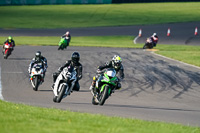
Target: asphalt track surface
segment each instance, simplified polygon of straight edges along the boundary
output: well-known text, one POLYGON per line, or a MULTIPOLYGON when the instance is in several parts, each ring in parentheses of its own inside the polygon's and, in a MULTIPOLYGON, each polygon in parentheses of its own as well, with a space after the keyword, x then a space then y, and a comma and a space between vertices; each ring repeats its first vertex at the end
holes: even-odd
MULTIPOLYGON (((185 125, 200 126, 200 79, 200 69, 195 67, 156 55, 151 52, 140 49, 114 48, 84 47, 68 47, 68 49, 63 51, 58 51, 56 46, 17 46, 11 56, 5 61, 2 56, 0 57, 1 73, 2 93, 4 100, 19 103, 24 103, 30 105, 52 108, 56 108, 80 112, 95 113, 112 116, 116 116, 140 119, 154 121, 162 121, 176 123, 180 123, 185 125), (117 91, 105 102, 104 106, 96 106, 91 103, 92 96, 88 88, 90 86, 92 78, 95 74, 96 68, 99 65, 112 58, 116 53, 122 57, 125 70, 125 78, 122 82, 122 89, 117 91), (52 73, 56 71, 60 65, 64 63, 67 58, 68 60, 74 51, 78 51, 81 55, 81 62, 83 66, 83 77, 80 81, 81 88, 79 92, 73 92, 70 96, 63 99, 61 103, 53 103, 53 93, 51 89, 52 81, 52 73), (33 91, 31 84, 28 80, 28 75, 27 71, 29 63, 37 50, 40 50, 44 56, 48 59, 48 68, 45 79, 45 82, 40 86, 38 91, 33 91)), ((41 31, 38 35, 42 35, 41 31)), ((89 35, 89 30, 86 34, 89 35)), ((107 33, 106 30, 104 35, 107 33)))

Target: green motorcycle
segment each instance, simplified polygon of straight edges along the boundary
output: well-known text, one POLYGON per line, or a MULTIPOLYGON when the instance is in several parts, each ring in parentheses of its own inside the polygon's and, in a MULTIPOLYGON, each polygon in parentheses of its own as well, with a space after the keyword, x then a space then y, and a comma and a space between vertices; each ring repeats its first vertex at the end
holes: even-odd
POLYGON ((68 40, 65 38, 61 38, 61 41, 60 39, 58 50, 62 49, 60 50, 62 50, 66 48, 67 48, 68 44, 68 40))
POLYGON ((96 93, 93 97, 92 100, 92 104, 97 105, 104 105, 105 102, 108 97, 111 96, 111 95, 114 91, 117 86, 117 84, 119 81, 117 77, 116 78, 116 73, 115 69, 111 68, 108 69, 102 74, 101 75, 96 83, 96 93))

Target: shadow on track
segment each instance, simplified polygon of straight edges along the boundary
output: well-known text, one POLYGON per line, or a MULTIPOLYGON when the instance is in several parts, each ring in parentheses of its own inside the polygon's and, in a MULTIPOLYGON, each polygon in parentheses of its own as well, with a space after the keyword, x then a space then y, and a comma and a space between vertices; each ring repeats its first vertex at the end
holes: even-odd
MULTIPOLYGON (((128 62, 132 62, 133 65, 132 66, 133 69, 128 70, 128 74, 126 71, 126 77, 125 82, 129 82, 127 83, 128 85, 121 91, 126 91, 128 90, 132 92, 131 96, 135 96, 143 92, 150 93, 154 92, 159 93, 161 93, 165 91, 173 91, 173 98, 180 98, 182 94, 189 91, 190 90, 194 90, 200 92, 200 90, 197 90, 197 86, 200 86, 200 74, 190 70, 184 69, 168 62, 162 61, 164 60, 159 60, 153 57, 148 55, 142 56, 141 55, 139 59, 134 59, 134 60, 129 56, 127 54, 126 59, 128 62)), ((136 55, 139 53, 133 53, 132 51, 132 54, 136 55)), ((125 64, 127 65, 131 65, 131 64, 125 64)))
POLYGON ((52 92, 54 90, 39 90, 37 91, 46 92, 52 92))
POLYGON ((124 105, 110 104, 105 104, 104 106, 121 107, 119 108, 133 108, 137 109, 135 108, 142 109, 151 109, 156 110, 154 109, 159 110, 167 110, 171 111, 169 110, 176 111, 187 111, 196 112, 200 112, 200 110, 193 110, 187 109, 173 108, 162 108, 156 107, 146 106, 142 106, 128 105, 124 105))
POLYGON ((32 58, 8 58, 8 60, 13 60, 26 61, 30 61, 31 63, 32 58))

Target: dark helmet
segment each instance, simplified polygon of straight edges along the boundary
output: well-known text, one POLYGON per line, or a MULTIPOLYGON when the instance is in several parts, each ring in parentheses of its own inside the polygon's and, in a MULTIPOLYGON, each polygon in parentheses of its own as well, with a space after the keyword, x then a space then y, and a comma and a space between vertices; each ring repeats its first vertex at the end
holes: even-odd
POLYGON ((40 61, 41 59, 41 52, 39 51, 38 50, 35 54, 35 59, 36 61, 40 61))
POLYGON ((80 54, 78 52, 74 52, 71 57, 72 62, 76 64, 79 62, 80 58, 80 54))
POLYGON ((116 55, 115 55, 112 60, 112 64, 115 69, 119 69, 121 66, 122 61, 120 56, 116 55))

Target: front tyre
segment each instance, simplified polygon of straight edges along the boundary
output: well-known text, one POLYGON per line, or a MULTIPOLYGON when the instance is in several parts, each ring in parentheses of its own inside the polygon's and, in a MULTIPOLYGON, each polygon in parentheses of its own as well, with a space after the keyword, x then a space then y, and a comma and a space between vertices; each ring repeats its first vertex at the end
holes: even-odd
POLYGON ((33 87, 33 90, 36 91, 38 90, 38 87, 40 82, 40 78, 37 76, 35 76, 34 81, 35 87, 33 87))
POLYGON ((4 59, 7 59, 8 56, 6 55, 4 55, 4 59))
POLYGON ((64 45, 62 43, 58 48, 58 50, 64 50, 64 45))
POLYGON ((53 99, 54 102, 57 102, 57 96, 54 96, 53 99))
POLYGON ((7 59, 8 56, 8 52, 5 51, 4 54, 4 59, 7 59))
POLYGON ((145 46, 144 44, 143 49, 146 49, 147 48, 147 44, 145 42, 145 46))
POLYGON ((67 86, 63 85, 62 85, 61 89, 57 97, 57 102, 60 103, 66 91, 67 86))
POLYGON ((108 97, 109 97, 108 93, 109 87, 107 84, 104 88, 104 90, 100 93, 99 100, 99 105, 101 105, 102 106, 105 102, 108 97))
POLYGON ((61 46, 59 46, 58 49, 59 51, 61 48, 61 46))

